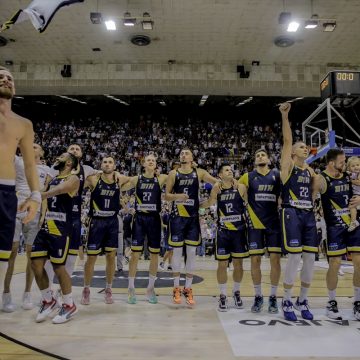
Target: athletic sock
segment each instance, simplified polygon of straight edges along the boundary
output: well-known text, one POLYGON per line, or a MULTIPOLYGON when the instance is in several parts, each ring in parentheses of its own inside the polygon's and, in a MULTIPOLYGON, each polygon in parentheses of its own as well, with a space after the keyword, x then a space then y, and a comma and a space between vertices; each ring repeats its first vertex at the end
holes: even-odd
POLYGON ((174 276, 174 287, 179 287, 180 285, 180 275, 178 276, 174 276))
POLYGON ((193 278, 192 277, 188 277, 186 276, 185 288, 188 289, 190 289, 192 285, 193 278))
POLYGON ((301 287, 299 299, 299 302, 302 302, 307 299, 307 296, 309 288, 303 287, 301 287))
POLYGON ((74 304, 73 300, 72 293, 70 293, 66 295, 63 295, 63 300, 66 305, 72 306, 74 304))
POLYGON ((128 288, 135 288, 134 283, 135 277, 128 277, 128 288))
POLYGON ((218 285, 220 292, 221 295, 225 295, 226 297, 227 293, 227 283, 223 283, 225 284, 218 284, 218 285))
POLYGON ((149 280, 147 288, 150 289, 154 288, 156 279, 156 276, 149 274, 149 280))
POLYGON ((270 295, 271 296, 276 296, 277 292, 277 290, 278 286, 272 285, 271 284, 270 295))
POLYGON ((360 301, 360 287, 354 287, 354 301, 360 301))
POLYGON ((52 300, 53 296, 53 294, 50 288, 49 286, 49 288, 42 290, 41 291, 42 296, 43 300, 47 301, 45 302, 50 302, 52 300))
POLYGON ((291 301, 291 297, 292 289, 290 289, 284 288, 284 294, 283 299, 286 301, 291 301))
POLYGON ((240 291, 240 282, 234 282, 233 287, 233 293, 238 292, 236 291, 240 291))
POLYGON ((262 293, 261 284, 257 285, 254 285, 255 295, 256 296, 262 296, 262 293))
POLYGON ((336 290, 328 290, 329 301, 332 301, 336 299, 336 290))
POLYGON ((112 288, 112 284, 110 283, 111 284, 106 284, 106 289, 111 289, 112 288))

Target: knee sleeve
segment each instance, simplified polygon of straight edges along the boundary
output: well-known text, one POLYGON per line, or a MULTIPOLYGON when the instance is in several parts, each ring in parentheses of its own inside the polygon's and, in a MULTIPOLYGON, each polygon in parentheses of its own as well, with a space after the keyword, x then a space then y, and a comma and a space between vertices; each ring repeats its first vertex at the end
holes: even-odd
POLYGON ((185 270, 186 268, 186 273, 190 274, 194 274, 193 273, 195 269, 196 253, 196 247, 187 245, 186 247, 187 257, 186 265, 185 270))
POLYGON ((285 269, 284 274, 284 283, 288 285, 293 285, 295 280, 299 265, 300 265, 301 258, 301 254, 300 253, 298 254, 288 254, 288 258, 285 269))
POLYGON ((5 276, 7 271, 8 263, 7 261, 0 261, 0 291, 2 294, 3 290, 5 276))
POLYGON ((303 283, 310 284, 312 280, 313 276, 315 259, 315 254, 313 253, 303 253, 303 266, 301 272, 301 280, 303 283))
POLYGON ((54 274, 53 266, 50 261, 51 260, 47 260, 44 267, 46 272, 48 276, 49 282, 49 286, 52 287, 54 279, 55 272, 54 274))
POLYGON ((182 247, 181 247, 174 248, 173 253, 173 254, 171 263, 173 272, 178 273, 176 272, 180 272, 181 268, 182 251, 183 251, 182 247))
POLYGON ((66 258, 65 268, 70 277, 72 276, 74 269, 77 256, 78 255, 68 255, 67 260, 66 258))

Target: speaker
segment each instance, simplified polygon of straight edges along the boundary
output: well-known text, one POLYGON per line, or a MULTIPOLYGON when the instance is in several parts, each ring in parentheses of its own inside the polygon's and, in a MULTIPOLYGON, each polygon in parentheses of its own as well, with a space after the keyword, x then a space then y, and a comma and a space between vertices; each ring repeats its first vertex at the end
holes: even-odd
POLYGON ((241 79, 242 78, 249 78, 250 72, 251 71, 245 71, 245 66, 243 65, 237 65, 237 71, 239 74, 241 79))
POLYGON ((72 76, 71 69, 71 65, 64 65, 62 70, 61 71, 61 76, 65 78, 70 78, 72 76))

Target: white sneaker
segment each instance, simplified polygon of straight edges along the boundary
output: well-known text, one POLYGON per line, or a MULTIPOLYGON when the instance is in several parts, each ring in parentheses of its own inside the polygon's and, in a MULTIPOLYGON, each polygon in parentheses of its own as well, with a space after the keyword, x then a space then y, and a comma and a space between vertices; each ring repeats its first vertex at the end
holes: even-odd
POLYGON ((47 300, 42 300, 42 304, 36 317, 35 321, 37 322, 41 322, 45 321, 48 315, 50 315, 51 312, 56 309, 58 305, 56 299, 55 300, 54 296, 50 302, 45 301, 47 300))
POLYGON ((76 306, 74 302, 72 306, 70 306, 66 304, 64 302, 58 314, 52 319, 53 324, 59 324, 64 323, 70 320, 78 311, 77 307, 76 306))
POLYGON ((4 312, 11 313, 15 311, 16 309, 16 305, 12 303, 11 294, 12 293, 3 293, 2 296, 2 311, 4 312))
POLYGON ((22 307, 24 310, 31 310, 34 306, 32 302, 31 296, 31 292, 24 292, 23 296, 23 300, 22 307))
POLYGON ((326 307, 326 316, 331 319, 338 320, 342 320, 342 317, 339 312, 337 305, 337 301, 335 300, 329 300, 326 307))

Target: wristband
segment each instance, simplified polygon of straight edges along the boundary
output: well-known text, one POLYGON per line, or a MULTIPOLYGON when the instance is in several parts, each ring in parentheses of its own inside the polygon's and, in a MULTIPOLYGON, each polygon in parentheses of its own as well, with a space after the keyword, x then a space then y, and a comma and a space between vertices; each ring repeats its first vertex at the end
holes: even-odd
POLYGON ((40 203, 39 204, 43 201, 42 200, 40 191, 34 191, 31 193, 30 200, 40 203))

